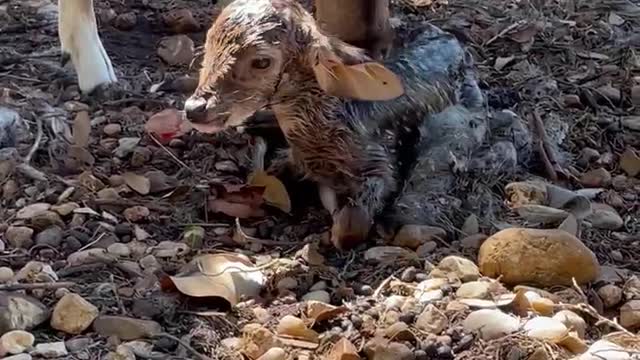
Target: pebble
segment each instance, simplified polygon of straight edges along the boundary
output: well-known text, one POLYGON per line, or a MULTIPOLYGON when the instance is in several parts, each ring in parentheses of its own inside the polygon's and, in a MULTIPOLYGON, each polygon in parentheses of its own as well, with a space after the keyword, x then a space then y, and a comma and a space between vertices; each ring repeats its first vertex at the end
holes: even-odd
POLYGON ((0 335, 12 330, 29 330, 45 322, 49 316, 49 312, 46 306, 36 299, 32 297, 15 293, 0 293, 0 319, 0 335))
POLYGON ((586 167, 587 166, 598 159, 600 157, 600 153, 596 150, 592 148, 587 147, 582 150, 577 162, 580 166, 586 167))
POLYGON ((568 328, 564 324, 564 323, 556 319, 540 316, 527 321, 524 325, 523 329, 526 333, 527 336, 541 340, 551 340, 562 337, 568 332, 568 328))
POLYGON ((432 277, 448 277, 445 275, 450 274, 454 275, 464 282, 475 281, 480 277, 480 272, 478 266, 470 260, 456 256, 448 256, 443 259, 440 262, 431 274, 432 277), (444 275, 446 276, 433 276, 440 274, 444 275))
POLYGON ((489 298, 490 294, 491 283, 484 281, 472 281, 474 282, 463 283, 460 287, 456 292, 456 298, 479 299, 485 299, 489 298))
POLYGON ((5 233, 5 238, 9 244, 14 248, 21 249, 26 249, 30 248, 33 244, 32 235, 33 237, 34 230, 30 228, 21 226, 9 226, 5 233))
POLYGON ((273 347, 268 350, 256 360, 285 360, 286 358, 286 353, 284 349, 277 347, 273 347))
POLYGON ((121 257, 128 257, 131 255, 131 251, 128 245, 127 244, 119 243, 115 243, 110 245, 107 247, 107 252, 114 255, 121 257))
POLYGON ((433 241, 429 241, 419 246, 416 250, 416 254, 420 257, 426 257, 433 253, 433 252, 437 247, 438 246, 437 242, 433 241))
POLYGON ((65 342, 65 345, 67 349, 70 353, 74 353, 79 352, 84 350, 93 343, 92 339, 88 337, 81 337, 77 338, 71 339, 65 342))
POLYGON ((112 123, 107 125, 102 129, 106 136, 115 137, 121 133, 122 129, 121 124, 112 123))
POLYGON ((406 268, 402 273, 400 279, 404 282, 413 282, 415 279, 417 273, 417 269, 413 266, 406 268))
POLYGON ((508 315, 497 309, 482 309, 471 312, 463 322, 463 327, 466 332, 479 332, 481 336, 484 340, 489 340, 494 339, 516 332, 519 328, 519 320, 512 316, 508 315))
POLYGON ((195 53, 195 46, 193 41, 187 35, 174 35, 176 36, 167 37, 161 40, 157 52, 160 58, 166 63, 170 65, 188 65, 194 57, 195 53))
POLYGON ((383 263, 399 261, 404 260, 417 259, 418 255, 414 252, 401 247, 387 246, 376 246, 378 247, 373 247, 365 251, 364 258, 367 262, 374 263, 383 263))
POLYGON ((620 228, 624 225, 624 221, 620 216, 615 209, 608 205, 596 203, 592 205, 593 213, 586 218, 586 221, 590 222, 593 226, 600 229, 611 230, 616 230, 620 228))
POLYGON ((299 286, 298 282, 295 278, 291 277, 286 277, 277 282, 276 289, 294 290, 299 286))
POLYGON ((52 226, 37 234, 35 238, 36 245, 41 245, 50 246, 54 248, 58 248, 62 242, 63 238, 63 231, 61 227, 57 226, 52 226))
POLYGON ((449 323, 449 321, 446 315, 432 304, 429 304, 416 320, 415 326, 419 329, 428 333, 437 335, 444 331, 449 323))
POLYGON ((21 330, 13 330, 3 334, 0 338, 0 356, 2 356, 3 352, 14 355, 22 353, 26 351, 32 347, 35 341, 35 337, 31 333, 21 330))
POLYGON ((143 206, 134 206, 128 208, 123 211, 123 215, 128 221, 133 222, 140 222, 144 220, 149 217, 150 213, 149 209, 143 206))
POLYGON ((580 182, 584 185, 590 187, 605 187, 611 184, 612 177, 610 173, 606 169, 602 168, 598 168, 584 173, 580 179, 580 182))
POLYGON ((467 236, 462 239, 461 242, 462 247, 466 249, 478 249, 481 245, 488 237, 484 234, 478 233, 478 234, 467 236))
POLYGON ((598 289, 597 294, 601 299, 605 308, 608 309, 612 308, 618 305, 622 300, 623 293, 621 288, 615 285, 611 284, 607 284, 598 289))
POLYGON ((61 298, 56 305, 53 311, 51 319, 51 327, 57 330, 62 331, 68 334, 72 334, 77 335, 88 329, 99 314, 98 308, 77 294, 69 293, 61 298))
POLYGON ((564 231, 555 229, 546 230, 515 228, 509 228, 501 231, 488 238, 480 248, 478 258, 479 267, 483 275, 493 278, 501 277, 502 282, 511 285, 517 285, 525 283, 534 283, 549 287, 559 285, 571 285, 573 277, 580 284, 595 280, 599 272, 599 264, 594 254, 576 237, 564 231))
POLYGON ((137 22, 137 15, 133 12, 129 12, 123 14, 117 15, 113 21, 113 26, 119 29, 126 31, 130 30, 134 28, 137 22))
POLYGON ((53 342, 51 343, 45 343, 37 344, 31 354, 32 355, 37 357, 38 356, 46 358, 58 358, 69 355, 64 342, 53 342))
POLYGON ((446 232, 444 229, 436 227, 423 225, 404 225, 397 233, 392 241, 392 245, 401 247, 405 247, 413 249, 416 249, 427 242, 433 241, 437 238, 444 239, 446 236, 446 232))
POLYGON ((231 173, 235 173, 239 171, 238 167, 234 161, 228 160, 222 160, 224 161, 217 162, 214 166, 216 170, 223 172, 231 173))
POLYGON ((329 304, 331 301, 330 295, 327 291, 321 290, 317 290, 319 291, 313 291, 306 294, 302 297, 303 302, 304 301, 316 301, 325 303, 329 304))
POLYGON ((9 282, 14 276, 15 275, 12 269, 8 267, 0 267, 0 284, 3 284, 9 282))
POLYGON ((615 344, 605 340, 598 340, 590 346, 588 350, 584 353, 572 359, 573 360, 632 360, 631 354, 623 348, 615 344))
POLYGON ((584 340, 586 332, 587 325, 584 319, 579 315, 569 310, 561 310, 553 316, 553 320, 554 319, 562 323, 568 328, 572 329, 577 332, 579 337, 584 340))
POLYGON ((327 283, 324 281, 320 281, 316 283, 310 288, 310 291, 315 291, 326 290, 328 287, 327 283))
POLYGON ((624 304, 620 309, 620 316, 619 323, 624 327, 632 331, 640 329, 640 300, 632 300, 624 304))
POLYGON ((32 356, 28 354, 20 354, 11 356, 5 357, 3 357, 2 360, 32 360, 32 356))
POLYGON ((173 32, 178 33, 188 33, 197 31, 200 29, 200 25, 194 17, 192 12, 188 9, 174 9, 163 15, 163 20, 166 26, 170 28, 173 32))
POLYGON ((107 337, 114 336, 122 340, 135 340, 154 336, 162 332, 162 327, 157 322, 148 320, 143 320, 120 316, 99 316, 93 323, 93 329, 99 334, 107 337))
POLYGON ((143 270, 148 273, 152 273, 156 271, 156 270, 160 270, 162 267, 161 265, 156 258, 156 257, 150 254, 146 256, 139 260, 139 263, 143 270))
POLYGON ((51 210, 57 213, 61 216, 67 216, 73 213, 73 211, 79 208, 80 207, 77 203, 71 202, 70 202, 63 204, 59 205, 55 205, 51 207, 51 210))
POLYGON ((136 168, 141 167, 149 161, 151 160, 153 154, 149 148, 145 147, 136 147, 133 152, 131 156, 130 162, 131 166, 136 168))

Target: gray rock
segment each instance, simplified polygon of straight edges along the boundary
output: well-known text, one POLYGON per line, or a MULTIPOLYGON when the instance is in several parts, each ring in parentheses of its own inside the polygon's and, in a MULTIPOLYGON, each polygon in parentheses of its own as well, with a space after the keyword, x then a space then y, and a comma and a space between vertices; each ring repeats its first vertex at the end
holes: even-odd
POLYGON ((13 293, 0 292, 0 335, 12 330, 29 330, 45 322, 49 317, 49 312, 48 308, 36 299, 29 296, 13 293))
POLYGON ((59 247, 62 242, 63 238, 63 230, 58 226, 51 226, 36 235, 35 241, 37 245, 47 245, 55 248, 59 247))

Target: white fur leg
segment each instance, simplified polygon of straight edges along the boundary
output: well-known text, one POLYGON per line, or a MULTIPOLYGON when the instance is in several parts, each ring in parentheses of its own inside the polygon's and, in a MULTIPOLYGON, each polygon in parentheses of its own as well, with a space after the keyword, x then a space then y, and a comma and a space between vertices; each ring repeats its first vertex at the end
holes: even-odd
POLYGON ((78 77, 79 88, 85 94, 95 89, 98 85, 112 83, 117 81, 110 59, 105 50, 98 33, 97 24, 92 0, 58 0, 59 12, 58 27, 62 53, 70 56, 78 77))

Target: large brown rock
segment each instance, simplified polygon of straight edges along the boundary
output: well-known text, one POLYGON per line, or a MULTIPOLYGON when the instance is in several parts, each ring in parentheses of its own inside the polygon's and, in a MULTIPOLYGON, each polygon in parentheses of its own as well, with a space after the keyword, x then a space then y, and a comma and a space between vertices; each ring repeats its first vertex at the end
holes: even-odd
POLYGON ((585 283, 595 280, 599 273, 600 267, 595 256, 579 239, 565 231, 556 229, 547 230, 516 228, 502 230, 485 241, 479 251, 478 262, 480 270, 483 275, 495 278, 502 276, 501 280, 506 284, 515 285, 526 283, 532 283, 544 286, 565 285, 571 285, 574 277, 578 283, 585 283))

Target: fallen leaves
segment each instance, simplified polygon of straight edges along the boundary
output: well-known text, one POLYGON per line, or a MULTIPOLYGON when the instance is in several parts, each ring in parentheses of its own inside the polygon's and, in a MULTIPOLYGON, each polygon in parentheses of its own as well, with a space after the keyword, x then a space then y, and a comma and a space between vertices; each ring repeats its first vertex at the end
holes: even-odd
POLYGON ((217 197, 209 199, 208 204, 210 211, 223 213, 230 216, 238 218, 247 218, 263 216, 266 213, 260 208, 264 201, 263 194, 266 189, 262 186, 240 185, 234 185, 224 184, 216 187, 217 191, 217 197))
POLYGON ((171 140, 179 137, 189 132, 191 129, 190 123, 184 121, 183 113, 175 109, 166 109, 150 117, 145 126, 145 131, 152 134, 156 135, 161 143, 167 143, 171 140))
POLYGON ((262 196, 266 203, 279 209, 287 213, 291 212, 291 201, 288 193, 283 183, 279 179, 274 176, 269 175, 265 172, 260 170, 253 173, 249 176, 248 183, 253 186, 260 186, 265 188, 262 196))
POLYGON ((276 328, 276 332, 282 342, 293 346, 310 349, 316 349, 319 343, 319 334, 305 325, 304 321, 296 317, 288 315, 281 319, 276 328))
POLYGON ((130 172, 123 173, 123 178, 126 184, 132 189, 142 195, 146 195, 150 192, 151 184, 150 180, 142 175, 138 175, 134 173, 130 172))
POLYGON ((166 291, 177 289, 181 293, 190 297, 203 298, 209 297, 225 299, 231 306, 235 305, 244 297, 250 298, 258 295, 266 280, 262 272, 256 269, 250 261, 240 255, 229 253, 209 254, 194 258, 178 275, 165 277, 161 281, 161 287, 166 291))
POLYGON ((357 348, 348 340, 342 337, 339 341, 334 344, 332 348, 327 357, 327 360, 358 360, 362 358, 358 354, 357 348))

